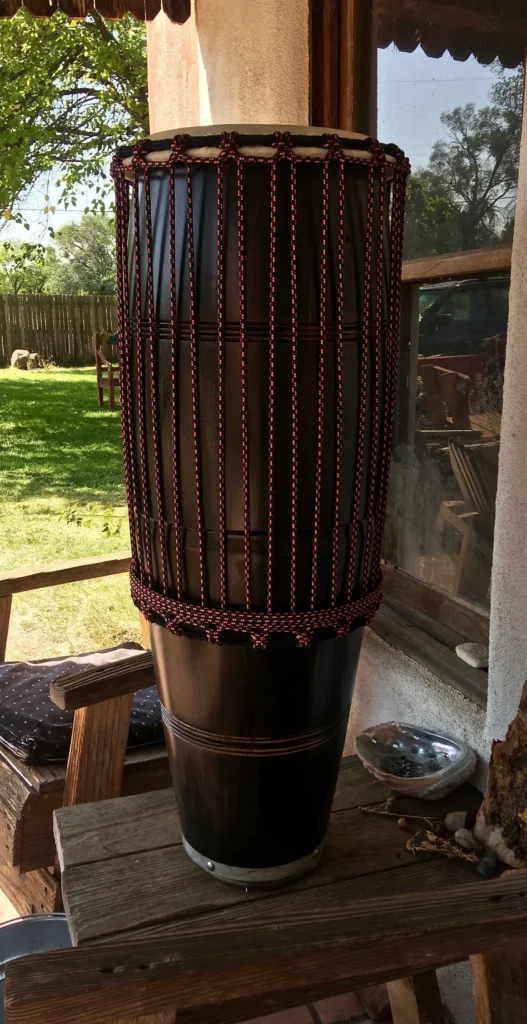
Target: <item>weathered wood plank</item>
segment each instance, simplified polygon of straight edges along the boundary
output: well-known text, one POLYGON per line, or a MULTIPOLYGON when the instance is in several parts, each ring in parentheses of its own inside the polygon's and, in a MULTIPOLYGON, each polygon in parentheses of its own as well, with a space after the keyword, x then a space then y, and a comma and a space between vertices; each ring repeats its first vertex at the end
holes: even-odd
POLYGON ((35 871, 19 874, 15 868, 6 864, 0 864, 0 887, 9 899, 19 914, 23 916, 27 916, 37 913, 49 913, 55 910, 58 887, 57 881, 48 869, 42 869, 35 871))
POLYGON ((146 687, 156 685, 152 655, 150 651, 143 654, 130 651, 130 659, 101 667, 60 677, 50 685, 50 698, 60 709, 71 710, 85 708, 105 700, 131 694, 146 687))
POLYGON ((423 581, 416 579, 397 567, 385 564, 383 568, 383 591, 406 603, 450 628, 477 642, 488 644, 489 632, 489 615, 457 597, 448 594, 423 581))
POLYGON ((89 707, 79 709, 75 713, 72 736, 66 774, 63 802, 65 807, 93 801, 116 798, 121 792, 133 694, 127 694, 110 700, 106 700, 89 707))
POLYGON ((505 948, 492 950, 484 955, 475 955, 470 958, 470 962, 477 1024, 524 1024, 527 1013, 527 941, 517 943, 508 943, 505 948))
POLYGON ((10 622, 12 599, 11 595, 0 597, 0 661, 6 661, 6 652, 10 622))
POLYGON ((113 936, 111 942, 24 958, 7 965, 5 1002, 7 1024, 64 1024, 89 1024, 116 1016, 129 1017, 197 1003, 204 1007, 202 1024, 210 1020, 206 1009, 234 998, 244 999, 271 992, 288 991, 311 984, 345 981, 359 986, 404 976, 433 965, 440 966, 524 937, 527 932, 527 905, 524 878, 510 878, 482 883, 474 880, 453 887, 401 893, 394 876, 391 896, 385 891, 381 898, 357 899, 357 885, 347 882, 266 899, 219 914, 197 916, 179 924, 161 925, 140 936, 113 936))
POLYGON ((131 559, 130 552, 120 552, 104 556, 94 556, 82 559, 55 563, 51 565, 37 566, 26 569, 16 569, 0 574, 0 598, 18 593, 74 582, 122 573, 128 571, 131 559))
MULTIPOLYGON (((146 793, 82 806, 56 811, 56 830, 60 835, 64 868, 91 864, 117 857, 133 856, 154 849, 181 844, 181 831, 174 793, 171 788, 157 793, 146 793)), ((386 797, 388 790, 367 772, 356 756, 343 759, 333 806, 333 813, 381 801, 386 797)))
POLYGON ((412 282, 421 283, 427 283, 464 277, 484 273, 509 272, 511 267, 512 246, 506 245, 465 251, 458 253, 451 253, 425 258, 420 258, 404 262, 402 269, 402 283, 412 282))
MULTIPOLYGON (((172 845, 159 849, 153 849, 86 865, 73 866, 63 872, 62 883, 64 902, 75 943, 81 943, 123 931, 148 926, 157 922, 188 916, 259 899, 261 894, 220 885, 205 873, 197 870, 180 845, 172 845)), ((406 848, 406 837, 395 825, 387 828, 385 820, 372 816, 363 816, 356 809, 336 813, 330 823, 323 857, 318 869, 287 889, 290 894, 298 888, 310 889, 410 864, 412 859, 406 848)), ((60 840, 60 829, 56 829, 57 845, 60 840)), ((61 861, 65 851, 61 844, 61 861)))
POLYGON ((393 1024, 444 1024, 445 1020, 437 977, 435 970, 428 970, 412 976, 389 982, 387 986, 392 1013, 393 1024))

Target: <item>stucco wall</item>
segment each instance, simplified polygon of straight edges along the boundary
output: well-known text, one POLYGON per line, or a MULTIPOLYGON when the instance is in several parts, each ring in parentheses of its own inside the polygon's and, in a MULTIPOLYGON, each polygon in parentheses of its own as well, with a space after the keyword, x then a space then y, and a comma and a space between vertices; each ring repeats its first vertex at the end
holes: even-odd
POLYGON ((148 73, 151 132, 187 126, 228 123, 307 124, 309 120, 309 5, 307 0, 289 0, 286 4, 268 0, 201 0, 184 26, 172 25, 162 11, 148 27, 148 73))
POLYGON ((527 677, 527 245, 527 101, 524 106, 519 178, 513 248, 500 451, 493 559, 490 643, 489 691, 487 722, 487 740, 503 738, 511 720, 515 717, 523 685, 527 677))

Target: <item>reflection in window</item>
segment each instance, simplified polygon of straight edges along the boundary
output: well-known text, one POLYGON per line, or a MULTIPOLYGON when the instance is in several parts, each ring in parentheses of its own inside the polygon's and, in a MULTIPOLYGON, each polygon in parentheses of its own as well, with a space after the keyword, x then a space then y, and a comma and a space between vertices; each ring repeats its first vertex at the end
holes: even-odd
POLYGON ((455 282, 436 287, 434 301, 429 301, 433 291, 428 285, 419 290, 419 325, 415 399, 409 390, 404 420, 415 423, 414 435, 396 439, 388 505, 385 550, 386 560, 412 574, 479 605, 488 606, 501 422, 509 280, 502 276, 455 282), (421 294, 427 295, 424 311, 421 294))

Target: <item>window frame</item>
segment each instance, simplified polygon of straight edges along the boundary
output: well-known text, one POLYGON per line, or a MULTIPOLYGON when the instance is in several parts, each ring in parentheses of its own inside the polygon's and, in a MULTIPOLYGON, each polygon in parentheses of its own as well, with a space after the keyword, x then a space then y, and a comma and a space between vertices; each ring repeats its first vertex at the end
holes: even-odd
MULTIPOLYGON (((373 631, 393 645, 419 662, 481 706, 486 704, 487 671, 473 669, 461 662, 454 650, 456 639, 464 639, 487 645, 489 636, 489 613, 465 600, 412 576, 396 565, 386 562, 383 566, 384 602, 378 617, 372 624, 373 631)), ((467 251, 408 261, 403 264, 400 338, 405 339, 399 350, 397 397, 393 445, 414 443, 415 435, 415 407, 419 334, 419 289, 421 285, 511 272, 512 245, 467 251)))

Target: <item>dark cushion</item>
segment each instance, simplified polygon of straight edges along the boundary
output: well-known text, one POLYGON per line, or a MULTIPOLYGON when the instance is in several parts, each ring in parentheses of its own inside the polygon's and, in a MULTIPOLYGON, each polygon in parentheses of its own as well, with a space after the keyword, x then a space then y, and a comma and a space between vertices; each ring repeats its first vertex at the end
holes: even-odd
MULTIPOLYGON (((19 758, 28 763, 37 764, 49 761, 66 761, 69 751, 74 713, 61 710, 49 698, 50 683, 61 676, 108 665, 115 662, 132 658, 143 649, 136 643, 125 643, 115 648, 77 656, 70 656, 35 662, 0 663, 0 742, 19 758)), ((135 693, 128 740, 129 749, 163 742, 163 733, 157 688, 153 686, 135 693)))

